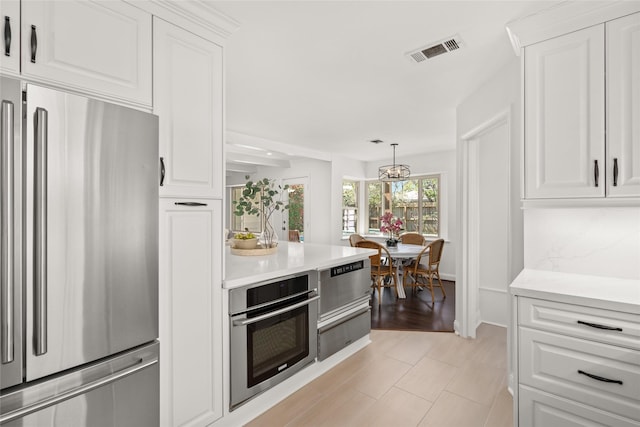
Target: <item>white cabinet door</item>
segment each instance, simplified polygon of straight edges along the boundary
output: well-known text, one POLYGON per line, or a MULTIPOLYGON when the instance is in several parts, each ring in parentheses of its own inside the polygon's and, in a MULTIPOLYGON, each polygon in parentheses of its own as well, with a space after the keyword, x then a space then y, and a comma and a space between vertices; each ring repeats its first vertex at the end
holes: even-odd
POLYGON ((159 303, 161 355, 160 395, 161 426, 199 426, 208 425, 222 416, 222 318, 221 285, 222 236, 221 201, 201 199, 197 200, 160 199, 160 286, 159 303))
POLYGON ((625 196, 640 197, 640 13, 627 16, 606 23, 607 39, 607 99, 608 103, 607 146, 607 190, 610 197, 625 196))
POLYGON ((152 40, 151 15, 122 1, 107 1, 68 0, 64 1, 22 1, 22 74, 27 78, 77 90, 87 93, 148 107, 152 105, 152 40))
POLYGON ((0 52, 0 71, 16 75, 20 72, 20 0, 2 0, 0 3, 0 11, 2 43, 2 52, 0 52))
POLYGON ((592 27, 526 47, 525 54, 525 197, 530 199, 545 198, 570 198, 605 197, 605 111, 604 24, 592 27))
POLYGON ((164 167, 164 182, 160 189, 161 196, 223 198, 223 137, 222 114, 223 103, 222 92, 222 47, 159 19, 154 17, 154 113, 160 117, 160 154, 164 167))

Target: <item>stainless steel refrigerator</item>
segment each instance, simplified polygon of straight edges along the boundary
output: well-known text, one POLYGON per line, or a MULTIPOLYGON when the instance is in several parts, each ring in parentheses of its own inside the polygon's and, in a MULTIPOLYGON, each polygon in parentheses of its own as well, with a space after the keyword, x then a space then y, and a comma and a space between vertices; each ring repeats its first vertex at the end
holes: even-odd
POLYGON ((0 277, 1 357, 0 425, 12 426, 155 426, 159 425, 158 312, 158 121, 156 116, 135 110, 1 77, 0 225, 1 229, 0 277))

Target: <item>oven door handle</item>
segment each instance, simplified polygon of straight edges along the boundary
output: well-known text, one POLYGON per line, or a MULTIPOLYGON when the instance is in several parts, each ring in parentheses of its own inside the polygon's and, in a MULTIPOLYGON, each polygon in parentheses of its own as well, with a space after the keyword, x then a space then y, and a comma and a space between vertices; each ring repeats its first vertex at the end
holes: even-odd
POLYGON ((244 326, 258 322, 269 318, 274 317, 287 312, 311 303, 312 302, 318 300, 321 296, 315 296, 308 299, 272 312, 249 319, 240 320, 240 319, 232 321, 234 326, 244 326))

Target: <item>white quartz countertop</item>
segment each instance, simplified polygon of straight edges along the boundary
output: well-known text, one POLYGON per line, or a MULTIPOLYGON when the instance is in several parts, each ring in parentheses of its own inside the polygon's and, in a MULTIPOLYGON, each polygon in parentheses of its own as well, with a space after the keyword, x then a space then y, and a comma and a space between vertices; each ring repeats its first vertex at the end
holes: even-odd
POLYGON ((550 300, 619 311, 635 313, 640 312, 640 280, 624 279, 565 273, 528 269, 524 269, 510 286, 511 294, 516 295, 550 300))
POLYGON ((306 243, 279 242, 276 254, 261 256, 244 256, 231 254, 229 246, 225 247, 225 278, 223 282, 223 287, 229 289, 269 280, 291 274, 312 270, 320 270, 334 266, 366 259, 376 251, 369 249, 306 243))

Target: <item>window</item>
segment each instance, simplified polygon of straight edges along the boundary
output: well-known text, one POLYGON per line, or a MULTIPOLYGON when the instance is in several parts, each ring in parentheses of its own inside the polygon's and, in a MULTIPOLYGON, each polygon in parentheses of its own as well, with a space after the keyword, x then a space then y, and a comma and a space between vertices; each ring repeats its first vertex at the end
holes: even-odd
POLYGON ((242 197, 242 192, 245 186, 240 186, 236 187, 231 187, 230 220, 231 230, 235 232, 242 231, 250 231, 256 233, 262 233, 262 218, 254 215, 245 214, 241 216, 235 216, 235 206, 234 201, 238 201, 242 197))
POLYGON ((358 188, 359 182, 353 181, 343 180, 342 203, 342 233, 344 237, 357 232, 358 228, 357 220, 358 218, 358 188))
POLYGON ((404 224, 404 231, 418 232, 425 235, 436 236, 440 235, 439 222, 439 187, 440 175, 436 175, 416 177, 408 181, 388 182, 372 181, 367 184, 369 209, 368 220, 368 234, 381 234, 379 230, 379 219, 383 212, 392 211, 394 215, 402 220, 404 224))

